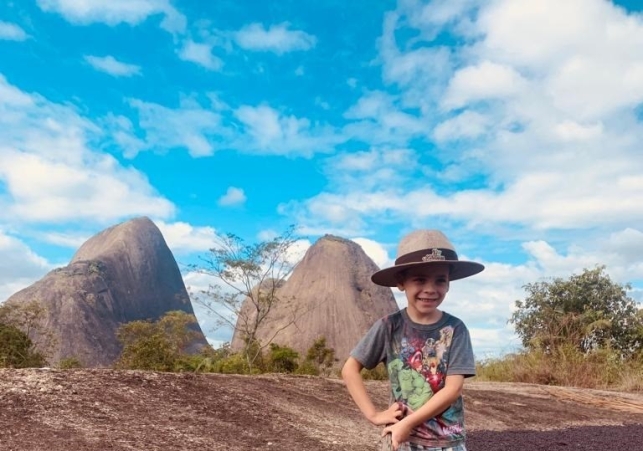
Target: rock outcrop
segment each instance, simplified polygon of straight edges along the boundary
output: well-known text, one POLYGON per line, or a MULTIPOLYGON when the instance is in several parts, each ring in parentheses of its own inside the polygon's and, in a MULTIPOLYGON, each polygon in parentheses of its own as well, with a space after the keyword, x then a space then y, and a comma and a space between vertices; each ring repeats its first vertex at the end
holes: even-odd
MULTIPOLYGON (((334 348, 336 358, 341 362, 346 359, 357 342, 376 320, 399 309, 391 289, 376 285, 370 281, 371 274, 379 269, 358 244, 347 239, 326 235, 318 240, 307 252, 290 277, 278 291, 280 301, 270 313, 256 335, 261 340, 270 339, 279 330, 273 342, 288 346, 304 355, 317 338, 326 337, 327 346, 334 348)), ((240 334, 236 332, 231 343, 234 350, 243 346, 240 334)))
MULTIPOLYGON (((178 310, 193 314, 193 310, 177 264, 160 231, 149 218, 140 217, 109 228, 92 237, 79 248, 68 266, 53 270, 40 280, 10 297, 8 303, 38 302, 46 310, 45 329, 53 338, 53 352, 49 355, 52 365, 61 359, 71 357, 79 359, 85 366, 95 367, 112 365, 122 350, 115 333, 118 327, 124 323, 137 320, 157 320, 169 311, 178 310)), ((206 340, 197 324, 198 338, 193 346, 205 345, 206 340)))

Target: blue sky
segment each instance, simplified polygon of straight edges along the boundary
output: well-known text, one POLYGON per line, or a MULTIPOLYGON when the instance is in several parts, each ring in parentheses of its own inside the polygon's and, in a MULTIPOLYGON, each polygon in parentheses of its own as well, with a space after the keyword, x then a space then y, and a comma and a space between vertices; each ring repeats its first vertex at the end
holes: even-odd
MULTIPOLYGON (((322 234, 331 233, 356 240, 381 267, 392 263, 398 238, 414 228, 438 228, 452 239, 461 257, 482 262, 488 267, 480 276, 454 283, 443 307, 469 324, 478 356, 511 350, 519 343, 507 323, 515 300, 523 297, 522 285, 548 277, 565 277, 601 263, 615 281, 634 285, 630 295, 643 301, 643 157, 643 16, 636 2, 593 0, 475 0, 311 2, 124 0, 32 0, 0 3, 0 301, 68 261, 80 244, 95 232, 135 216, 147 215, 160 227, 180 266, 192 261, 212 245, 214 232, 233 232, 249 240, 264 239, 295 223, 302 233, 298 256, 322 234)), ((213 342, 225 341, 229 331, 211 331, 211 319, 198 315, 213 342)), ((194 290, 208 283, 202 276, 184 272, 185 283, 194 290)))

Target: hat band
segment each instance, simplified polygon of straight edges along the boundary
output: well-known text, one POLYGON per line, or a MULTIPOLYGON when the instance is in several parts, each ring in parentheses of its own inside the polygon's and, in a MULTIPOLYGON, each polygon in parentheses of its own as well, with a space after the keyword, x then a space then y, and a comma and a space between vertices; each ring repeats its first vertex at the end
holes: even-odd
POLYGON ((431 262, 436 261, 436 262, 443 261, 457 261, 458 259, 456 252, 450 249, 444 248, 432 248, 428 249, 425 249, 406 254, 401 256, 395 260, 395 265, 411 263, 431 262))

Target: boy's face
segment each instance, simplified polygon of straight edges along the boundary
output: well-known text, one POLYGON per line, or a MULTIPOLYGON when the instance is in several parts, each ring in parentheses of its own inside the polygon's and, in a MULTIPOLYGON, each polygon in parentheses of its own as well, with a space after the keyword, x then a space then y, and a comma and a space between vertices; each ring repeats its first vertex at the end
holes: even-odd
POLYGON ((438 308, 444 299, 449 289, 449 264, 436 264, 427 266, 411 268, 405 271, 401 281, 397 284, 400 290, 405 292, 408 304, 407 311, 412 320, 419 323, 430 324, 440 320, 441 314, 438 308))

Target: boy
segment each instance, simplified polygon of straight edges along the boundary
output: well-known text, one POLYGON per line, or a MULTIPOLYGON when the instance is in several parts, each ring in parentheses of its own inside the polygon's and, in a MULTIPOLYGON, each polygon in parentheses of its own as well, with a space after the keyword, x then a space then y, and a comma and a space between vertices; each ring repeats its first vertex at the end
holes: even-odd
POLYGON ((406 294, 408 307, 378 320, 352 351, 342 370, 342 375, 351 396, 366 418, 376 425, 384 425, 383 436, 389 434, 393 449, 403 451, 451 450, 466 451, 462 396, 463 378, 475 375, 475 364, 468 330, 462 321, 438 308, 448 292, 450 281, 468 277, 482 271, 485 267, 478 263, 459 260, 453 246, 443 233, 433 230, 417 230, 403 237, 399 245, 395 265, 372 274, 372 281, 381 286, 397 287, 406 294), (388 409, 378 412, 367 394, 360 372, 362 368, 373 369, 380 362, 386 363, 394 403, 388 409))

